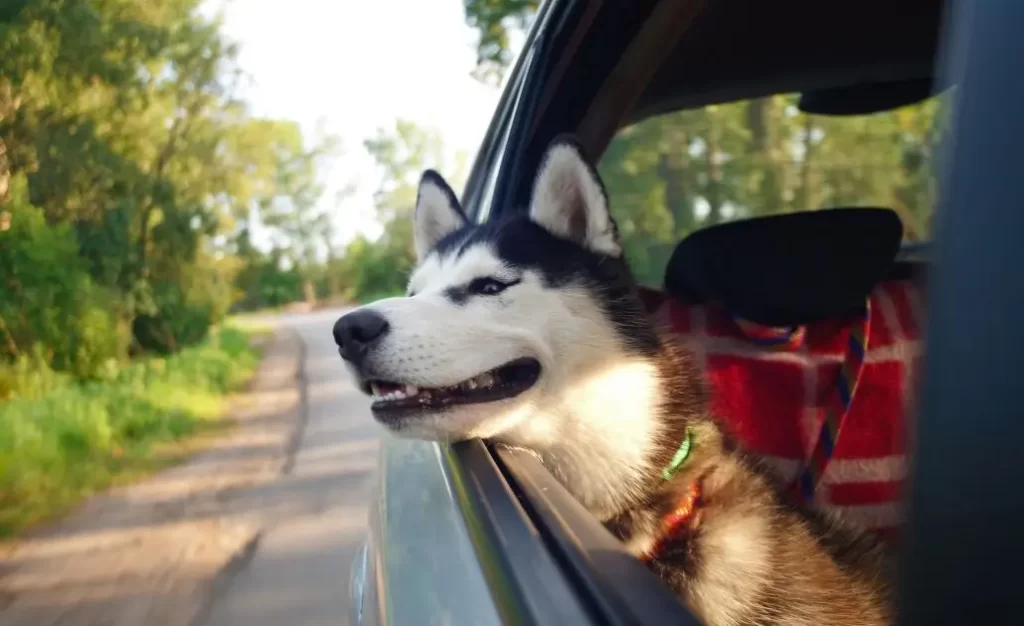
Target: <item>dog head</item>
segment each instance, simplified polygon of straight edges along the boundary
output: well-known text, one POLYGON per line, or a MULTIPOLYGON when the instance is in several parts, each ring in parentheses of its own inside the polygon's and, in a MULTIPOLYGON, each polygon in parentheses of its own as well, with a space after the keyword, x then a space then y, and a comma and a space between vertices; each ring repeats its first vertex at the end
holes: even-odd
POLYGON ((469 222, 448 184, 436 173, 428 170, 421 180, 413 219, 418 265, 410 276, 406 297, 380 300, 342 316, 333 329, 342 356, 361 388, 373 397, 372 413, 379 422, 400 435, 451 441, 475 437, 503 439, 536 447, 551 439, 572 436, 574 422, 600 420, 603 414, 622 416, 644 410, 635 394, 645 392, 659 341, 636 296, 600 177, 571 138, 558 138, 550 145, 535 180, 528 212, 478 225, 469 222))

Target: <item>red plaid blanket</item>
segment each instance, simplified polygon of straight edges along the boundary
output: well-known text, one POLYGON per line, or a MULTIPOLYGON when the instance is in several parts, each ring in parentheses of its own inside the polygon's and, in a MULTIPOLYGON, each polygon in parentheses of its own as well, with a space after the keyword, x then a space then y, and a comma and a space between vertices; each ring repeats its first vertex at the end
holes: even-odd
MULTIPOLYGON (((826 404, 835 389, 848 342, 852 320, 827 321, 808 325, 803 343, 791 351, 756 347, 726 311, 713 305, 693 306, 659 292, 645 290, 643 295, 656 320, 664 324, 684 341, 707 371, 713 390, 712 408, 749 450, 761 455, 787 484, 794 480, 814 446, 823 421, 826 404)), ((920 292, 908 282, 881 283, 871 295, 872 318, 863 369, 835 447, 814 497, 816 505, 837 510, 852 520, 891 539, 902 520, 901 487, 906 474, 905 451, 908 443, 903 421, 912 401, 913 375, 918 371, 923 310, 920 292)))

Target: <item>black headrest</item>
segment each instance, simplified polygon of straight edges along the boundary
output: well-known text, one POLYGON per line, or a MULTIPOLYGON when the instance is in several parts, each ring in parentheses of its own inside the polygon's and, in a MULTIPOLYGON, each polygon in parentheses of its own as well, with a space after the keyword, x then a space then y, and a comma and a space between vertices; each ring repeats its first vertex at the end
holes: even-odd
POLYGON ((850 116, 867 115, 884 111, 888 111, 918 103, 931 97, 942 90, 934 88, 932 78, 919 78, 904 81, 864 84, 851 87, 827 89, 804 92, 799 99, 798 106, 799 110, 805 113, 838 116, 850 116))
POLYGON ((940 95, 955 85, 947 77, 920 77, 897 81, 866 83, 851 86, 807 91, 801 94, 798 103, 798 109, 805 113, 832 116, 859 116, 889 111, 919 103, 932 97, 940 95))
POLYGON ((666 269, 665 288, 671 294, 695 302, 717 302, 734 314, 754 322, 780 326, 806 323, 843 316, 863 306, 866 297, 890 268, 899 249, 903 231, 902 224, 894 211, 875 208, 844 208, 778 215, 722 224, 693 233, 676 247, 666 269))

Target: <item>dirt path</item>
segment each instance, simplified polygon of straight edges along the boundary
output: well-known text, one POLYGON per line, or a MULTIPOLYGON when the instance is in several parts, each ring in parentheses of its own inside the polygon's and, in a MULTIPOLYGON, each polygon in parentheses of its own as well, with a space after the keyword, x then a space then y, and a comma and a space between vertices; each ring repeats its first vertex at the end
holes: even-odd
POLYGON ((276 481, 291 470, 305 423, 304 344, 296 331, 284 328, 270 340, 265 357, 248 392, 239 397, 233 412, 240 425, 233 433, 187 463, 161 473, 140 484, 116 489, 91 499, 68 518, 29 534, 13 547, 0 550, 0 626, 186 626, 201 618, 215 599, 220 583, 230 578, 254 552, 262 532, 287 512, 287 501, 265 497, 276 481))
POLYGON ((218 585, 216 600, 192 626, 344 626, 349 623, 350 599, 348 580, 353 560, 366 537, 368 505, 373 498, 381 430, 371 417, 368 400, 350 381, 331 338, 331 329, 340 312, 331 310, 293 316, 279 316, 280 322, 296 329, 307 347, 304 372, 306 387, 306 422, 295 444, 295 453, 287 473, 261 492, 261 505, 275 509, 274 518, 261 534, 251 557, 224 585, 218 585))

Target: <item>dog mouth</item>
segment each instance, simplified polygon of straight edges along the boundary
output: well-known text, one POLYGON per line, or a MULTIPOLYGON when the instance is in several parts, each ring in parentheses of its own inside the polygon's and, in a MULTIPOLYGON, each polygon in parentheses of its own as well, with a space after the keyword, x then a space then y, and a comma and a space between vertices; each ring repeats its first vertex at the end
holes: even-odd
POLYGON ((423 387, 382 380, 370 380, 364 383, 364 390, 372 396, 373 402, 371 408, 375 413, 392 415, 401 413, 439 410, 458 405, 492 402, 512 398, 524 392, 535 384, 539 377, 541 369, 539 362, 531 358, 520 358, 454 385, 442 387, 423 387))

